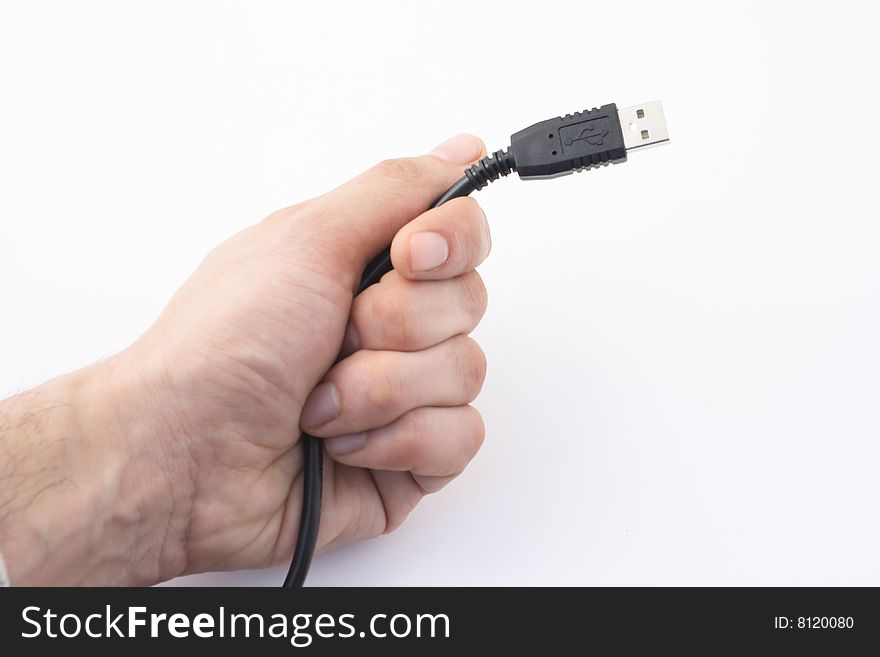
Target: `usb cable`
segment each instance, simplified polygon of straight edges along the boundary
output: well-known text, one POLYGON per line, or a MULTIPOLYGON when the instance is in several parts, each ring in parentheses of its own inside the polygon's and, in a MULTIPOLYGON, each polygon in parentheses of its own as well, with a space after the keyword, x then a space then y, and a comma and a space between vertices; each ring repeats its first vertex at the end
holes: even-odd
MULTIPOLYGON (((522 179, 546 179, 606 165, 625 162, 630 151, 669 142, 669 138, 661 101, 654 101, 621 109, 612 103, 598 108, 541 121, 512 135, 509 147, 495 152, 470 166, 462 177, 430 206, 437 207, 452 199, 467 196, 515 170, 522 179)), ((304 583, 316 546, 319 525, 322 494, 323 447, 319 439, 303 433, 301 439, 304 451, 303 501, 299 532, 292 562, 284 583, 284 587, 299 587, 304 583)), ((392 269, 389 247, 373 259, 364 272, 356 295, 379 281, 383 275, 392 269)))

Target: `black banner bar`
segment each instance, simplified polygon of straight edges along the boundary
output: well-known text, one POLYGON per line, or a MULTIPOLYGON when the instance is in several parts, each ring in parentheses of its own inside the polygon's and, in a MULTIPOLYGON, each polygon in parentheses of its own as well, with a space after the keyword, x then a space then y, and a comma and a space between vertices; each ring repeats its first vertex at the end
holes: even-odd
POLYGON ((460 588, 364 589, 91 589, 0 589, 0 644, 3 654, 18 655, 81 648, 91 655, 118 654, 129 646, 161 649, 163 654, 191 654, 195 648, 216 648, 221 641, 242 648, 249 644, 261 655, 292 653, 327 654, 381 650, 384 654, 431 655, 490 646, 493 654, 509 651, 516 654, 588 654, 601 647, 603 654, 717 654, 740 650, 742 654, 856 654, 880 646, 880 602, 875 589, 863 588, 665 588, 528 588, 464 589, 460 588))

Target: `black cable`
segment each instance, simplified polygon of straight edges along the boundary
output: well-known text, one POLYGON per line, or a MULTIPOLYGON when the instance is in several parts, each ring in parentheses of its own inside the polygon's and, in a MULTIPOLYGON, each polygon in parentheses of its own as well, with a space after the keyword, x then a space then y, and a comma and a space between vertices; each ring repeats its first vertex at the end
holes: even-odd
MULTIPOLYGON (((513 135, 510 148, 498 151, 480 160, 465 170, 465 174, 429 207, 435 208, 455 198, 467 196, 501 177, 517 171, 521 178, 547 178, 624 160, 628 149, 667 141, 665 122, 659 101, 618 111, 614 104, 537 123, 513 135), (623 135, 624 120, 630 132, 637 136, 623 135)), ((320 440, 303 432, 300 438, 304 450, 302 510, 296 548, 283 587, 302 587, 310 566, 318 537, 322 496, 323 470, 323 446, 320 440)), ((392 269, 390 245, 374 258, 366 267, 355 295, 376 283, 392 269)))
POLYGON ((299 531, 295 551, 283 587, 301 587, 308 573, 315 550, 320 520, 323 480, 323 445, 319 439, 303 432, 300 437, 303 447, 303 483, 302 508, 299 531))

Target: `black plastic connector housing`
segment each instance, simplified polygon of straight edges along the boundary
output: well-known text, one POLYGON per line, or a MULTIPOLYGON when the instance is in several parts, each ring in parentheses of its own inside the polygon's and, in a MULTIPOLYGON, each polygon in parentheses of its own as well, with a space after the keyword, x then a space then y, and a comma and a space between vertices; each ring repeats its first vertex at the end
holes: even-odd
POLYGON ((522 179, 551 178, 612 163, 624 162, 627 158, 624 139, 616 105, 612 103, 598 108, 554 118, 537 123, 512 135, 509 153, 515 164, 515 169, 522 179))

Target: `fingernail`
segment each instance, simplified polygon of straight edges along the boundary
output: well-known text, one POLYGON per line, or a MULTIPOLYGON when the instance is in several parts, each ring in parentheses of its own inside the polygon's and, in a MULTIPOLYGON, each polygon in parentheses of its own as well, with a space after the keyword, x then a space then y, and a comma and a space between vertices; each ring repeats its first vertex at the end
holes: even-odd
POLYGON ((433 149, 430 154, 453 163, 460 164, 468 164, 479 158, 482 153, 483 147, 482 141, 478 137, 468 134, 460 134, 447 140, 433 149))
POLYGON ((410 257, 412 270, 416 272, 425 272, 438 268, 447 261, 449 253, 448 244, 443 236, 434 232, 425 231, 414 233, 410 238, 410 257))
POLYGON ((327 449, 332 453, 341 455, 350 453, 359 450, 365 445, 367 438, 366 432, 350 434, 325 439, 324 443, 327 449))
POLYGON ((300 424, 305 427, 318 427, 337 417, 340 411, 340 404, 339 397, 334 385, 330 382, 326 382, 317 386, 308 397, 301 412, 300 424))
POLYGON ((343 357, 352 354, 360 349, 360 341, 358 333, 350 321, 346 329, 341 349, 341 354, 343 357))

